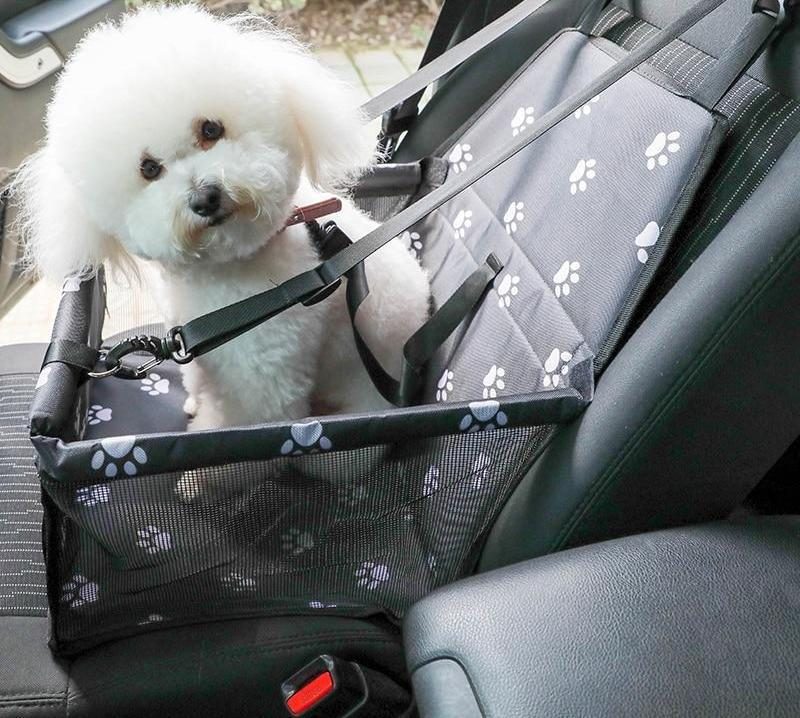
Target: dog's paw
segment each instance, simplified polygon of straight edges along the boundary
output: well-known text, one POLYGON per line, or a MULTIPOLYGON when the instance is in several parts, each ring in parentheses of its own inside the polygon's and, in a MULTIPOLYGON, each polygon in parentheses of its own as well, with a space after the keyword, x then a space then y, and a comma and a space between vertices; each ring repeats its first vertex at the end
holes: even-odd
POLYGON ((188 395, 183 405, 183 410, 186 415, 191 418, 195 417, 197 413, 198 409, 198 404, 196 399, 192 396, 188 395))
POLYGON ((203 481, 200 476, 200 472, 193 470, 184 471, 177 483, 175 489, 175 493, 181 501, 188 503, 195 501, 203 494, 203 481))

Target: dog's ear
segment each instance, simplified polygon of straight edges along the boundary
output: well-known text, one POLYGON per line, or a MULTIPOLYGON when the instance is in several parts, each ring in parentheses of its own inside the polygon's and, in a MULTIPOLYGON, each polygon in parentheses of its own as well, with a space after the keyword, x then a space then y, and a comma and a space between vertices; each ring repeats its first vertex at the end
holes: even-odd
POLYGON ((346 85, 305 51, 297 51, 287 64, 285 76, 287 100, 302 142, 306 175, 315 186, 326 191, 335 192, 347 187, 357 175, 359 169, 371 163, 375 153, 375 136, 366 127, 359 109, 359 101, 353 89, 346 85))
POLYGON ((11 202, 17 208, 16 230, 24 245, 24 259, 27 271, 46 278, 59 281, 66 277, 92 273, 105 261, 113 258, 120 252, 119 245, 101 232, 86 216, 71 180, 45 147, 25 161, 12 178, 11 187, 11 202))

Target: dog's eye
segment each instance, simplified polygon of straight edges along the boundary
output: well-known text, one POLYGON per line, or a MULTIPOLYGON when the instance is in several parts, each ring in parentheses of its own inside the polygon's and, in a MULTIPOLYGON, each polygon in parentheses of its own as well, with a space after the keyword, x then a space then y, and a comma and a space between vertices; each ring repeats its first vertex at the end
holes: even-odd
POLYGON ((158 178, 161 174, 163 170, 163 166, 157 161, 151 158, 144 158, 140 165, 140 172, 143 178, 149 181, 152 181, 158 178))
POLYGON ((201 140, 208 142, 213 142, 221 138, 224 133, 224 126, 218 121, 207 120, 202 123, 200 130, 201 140))

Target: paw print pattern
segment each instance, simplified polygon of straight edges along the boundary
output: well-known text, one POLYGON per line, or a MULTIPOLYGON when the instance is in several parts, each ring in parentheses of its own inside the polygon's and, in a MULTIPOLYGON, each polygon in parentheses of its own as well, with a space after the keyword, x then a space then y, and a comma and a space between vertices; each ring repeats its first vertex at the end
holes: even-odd
POLYGON ((344 486, 339 495, 339 501, 347 506, 352 507, 364 501, 368 496, 368 491, 366 486, 362 484, 353 484, 344 486))
POLYGON ((676 131, 667 133, 663 132, 659 132, 649 146, 645 149, 645 155, 647 158, 647 170, 653 170, 657 166, 666 166, 669 161, 669 155, 680 151, 680 145, 677 141, 680 137, 680 132, 676 131))
POLYGON ((508 417, 500 408, 500 403, 492 399, 487 400, 470 402, 469 407, 469 413, 462 418, 459 424, 459 428, 462 432, 489 431, 504 426, 508 423, 508 417))
POLYGON ((308 603, 309 608, 318 610, 323 609, 333 609, 337 608, 337 604, 332 603, 328 603, 321 601, 313 600, 308 603))
POLYGON ((645 264, 649 258, 649 254, 648 249, 655 245, 660 235, 660 228, 656 222, 650 221, 645 227, 639 235, 635 238, 634 243, 638 248, 637 253, 637 257, 640 263, 645 264))
POLYGON ((503 216, 503 221, 507 235, 511 235, 517 231, 518 225, 524 218, 523 207, 524 209, 524 203, 520 201, 512 201, 503 216))
POLYGON ((95 506, 102 503, 108 503, 110 499, 110 486, 107 484, 97 484, 97 485, 78 488, 75 495, 76 503, 89 507, 95 506))
POLYGON ((91 468, 96 471, 102 469, 105 476, 112 479, 118 475, 120 462, 124 473, 128 476, 135 476, 138 472, 138 467, 147 463, 148 458, 144 449, 135 445, 135 436, 122 436, 103 439, 91 459, 91 468))
POLYGON ((556 297, 569 296, 571 289, 571 285, 579 282, 580 277, 578 273, 580 269, 580 263, 576 261, 572 261, 566 260, 552 278, 555 286, 554 291, 556 297))
POLYGON ((452 392, 454 387, 452 381, 454 377, 454 373, 448 369, 445 369, 437 383, 436 400, 442 402, 447 401, 448 397, 452 392))
POLYGON ((501 391, 505 389, 505 384, 504 380, 505 374, 505 370, 497 365, 493 365, 483 379, 483 398, 485 399, 497 397, 498 390, 501 391))
POLYGON ((97 583, 93 582, 81 575, 72 575, 71 580, 65 583, 62 588, 62 594, 61 601, 68 604, 72 608, 77 608, 89 603, 93 603, 97 601, 99 597, 99 587, 97 583))
POLYGON ((370 561, 364 561, 354 574, 357 579, 357 585, 372 590, 389 579, 390 573, 387 564, 380 564, 370 561))
POLYGON ((588 182, 596 177, 596 159, 580 159, 569 177, 571 194, 574 195, 578 192, 585 192, 588 186, 588 182))
POLYGON ((169 532, 162 530, 155 526, 150 525, 137 530, 137 545, 148 553, 154 554, 172 549, 172 538, 169 532))
POLYGON ((470 228, 472 224, 471 219, 473 214, 471 210, 460 210, 456 216, 452 224, 455 238, 458 239, 463 239, 466 234, 466 230, 470 228))
POLYGON ((554 348, 544 363, 545 375, 543 382, 544 388, 557 388, 562 381, 562 377, 566 377, 569 371, 568 363, 571 361, 573 355, 567 351, 562 351, 557 348, 554 348))
POLYGON ((290 429, 291 438, 286 440, 281 447, 281 454, 286 455, 290 454, 297 455, 305 453, 316 453, 319 451, 329 451, 332 447, 332 441, 323 435, 323 427, 319 421, 310 421, 293 424, 290 429))
POLYGON ((510 307, 513 297, 517 295, 519 290, 520 277, 506 272, 496 290, 499 298, 498 305, 502 308, 506 308, 510 307))
POLYGON ((493 463, 493 458, 483 452, 481 452, 472 464, 472 479, 471 484, 473 489, 480 490, 486 481, 489 475, 489 471, 493 463))
POLYGON ((256 582, 254 578, 247 576, 238 572, 231 572, 222 578, 222 583, 228 588, 236 592, 242 592, 255 590, 256 586, 256 582))
POLYGON ((298 555, 314 547, 315 543, 314 537, 312 533, 296 528, 290 528, 286 533, 281 536, 281 542, 282 550, 292 555, 298 555))
POLYGON ((419 256, 423 246, 420 234, 415 231, 406 230, 399 235, 396 239, 400 240, 415 257, 419 256))
POLYGON ((50 375, 52 371, 52 366, 47 364, 41 371, 38 377, 35 389, 38 389, 46 385, 49 380, 50 375))
POLYGON ((150 396, 155 396, 168 394, 170 382, 167 378, 163 378, 158 374, 152 373, 140 380, 141 385, 140 390, 147 393, 150 396))
POLYGON ((422 492, 425 497, 436 492, 439 488, 440 469, 436 466, 430 466, 423 478, 423 485, 422 492))
POLYGON ((574 117, 579 120, 583 117, 591 114, 592 110, 592 104, 595 104, 600 100, 600 95, 593 97, 590 101, 579 108, 574 112, 574 117))
POLYGON ((516 111, 511 120, 512 136, 516 136, 525 130, 529 126, 533 124, 535 120, 535 114, 534 109, 531 105, 527 107, 519 107, 516 111))
POLYGON ((468 163, 473 160, 473 156, 471 153, 471 145, 467 144, 456 144, 448 156, 448 161, 453 172, 457 174, 466 170, 468 163))
POLYGON ((105 422, 111 421, 112 417, 112 409, 110 408, 99 405, 93 405, 89 408, 87 417, 89 425, 96 425, 105 422))

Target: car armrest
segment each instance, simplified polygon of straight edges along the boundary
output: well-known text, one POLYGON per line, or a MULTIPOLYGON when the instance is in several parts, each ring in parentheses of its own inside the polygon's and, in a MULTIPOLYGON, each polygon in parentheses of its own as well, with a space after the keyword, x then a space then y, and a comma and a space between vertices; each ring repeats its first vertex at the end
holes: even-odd
POLYGON ((796 715, 800 706, 800 684, 795 677, 800 651, 800 519, 779 517, 678 529, 620 539, 551 555, 473 577, 436 591, 414 606, 405 620, 406 652, 421 716, 441 718, 482 716, 581 715, 603 716, 680 715, 796 715))

